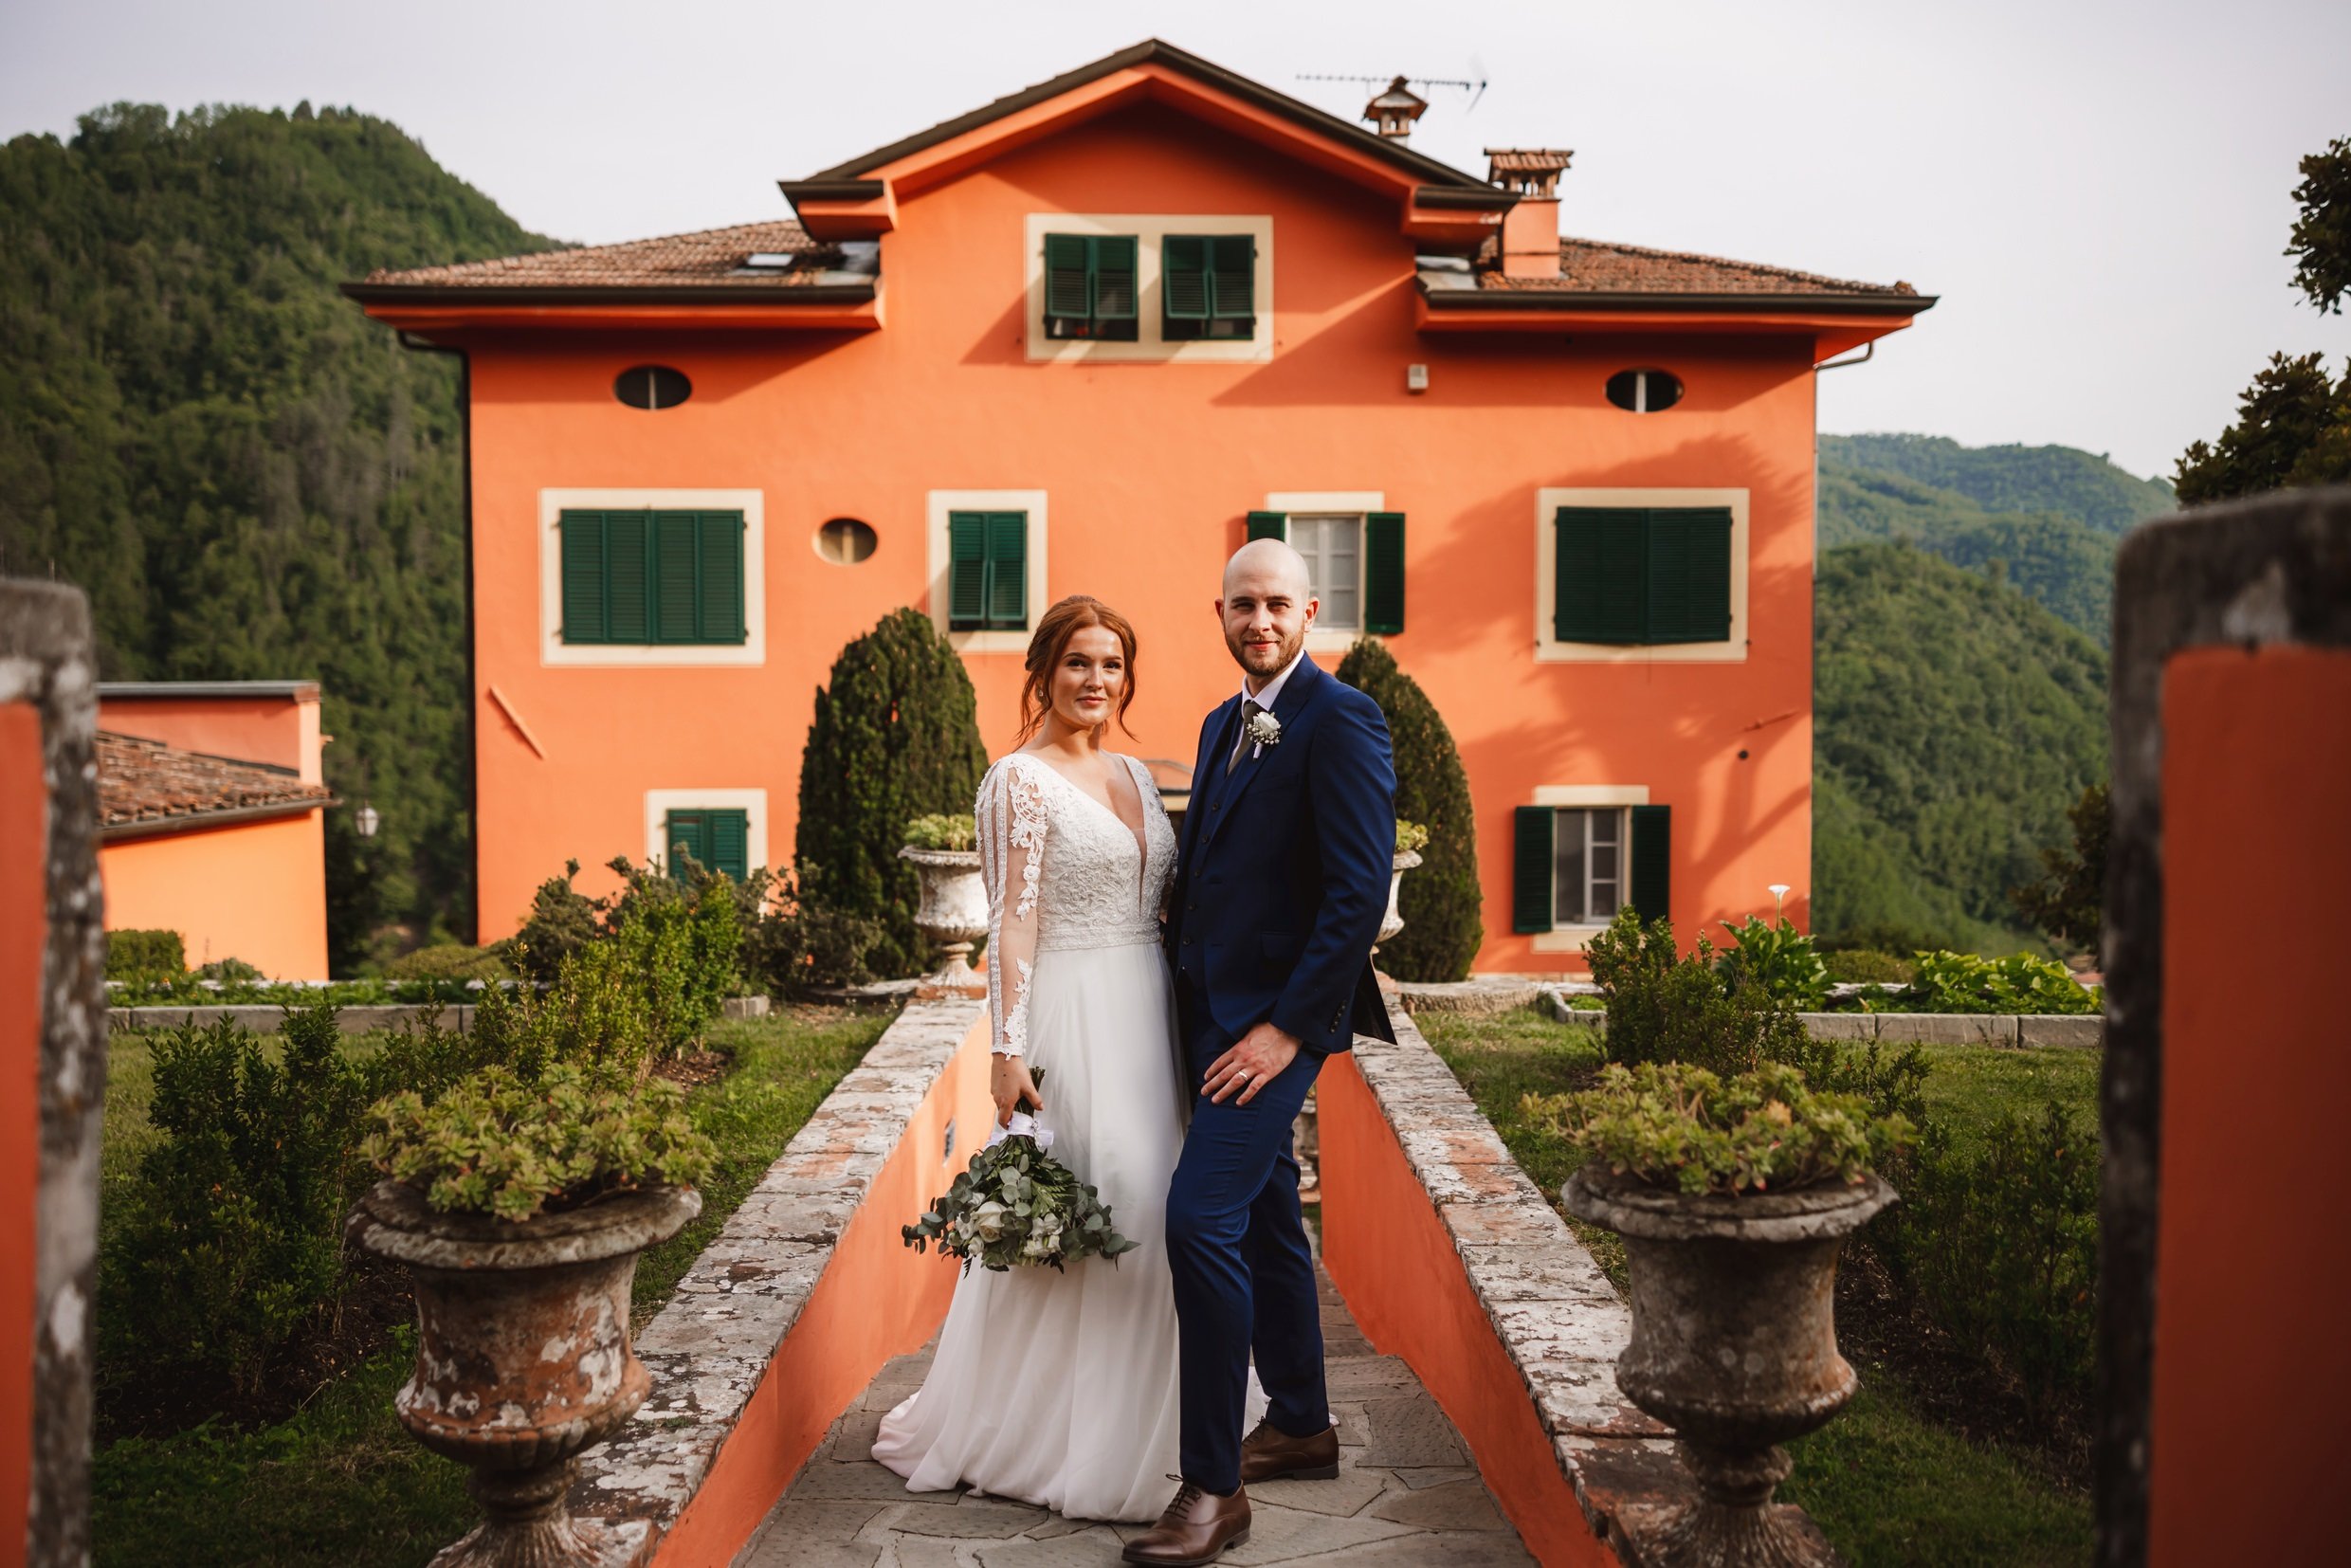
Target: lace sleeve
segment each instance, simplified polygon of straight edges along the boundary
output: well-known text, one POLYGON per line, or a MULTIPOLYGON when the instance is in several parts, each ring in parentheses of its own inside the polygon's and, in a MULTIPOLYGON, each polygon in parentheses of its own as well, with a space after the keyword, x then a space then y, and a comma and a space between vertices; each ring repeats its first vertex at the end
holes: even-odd
POLYGON ((976 808, 983 872, 989 902, 989 994, 993 1031, 991 1048, 1011 1056, 1026 1053, 1029 982, 1037 946, 1039 885, 1048 822, 1038 783, 1009 758, 992 770, 983 782, 976 808))

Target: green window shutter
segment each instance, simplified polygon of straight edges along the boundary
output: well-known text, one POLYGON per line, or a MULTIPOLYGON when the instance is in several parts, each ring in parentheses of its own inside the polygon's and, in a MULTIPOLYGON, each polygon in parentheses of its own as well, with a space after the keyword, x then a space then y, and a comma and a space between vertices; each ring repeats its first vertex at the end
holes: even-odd
POLYGON ((710 848, 708 837, 708 813, 699 811, 672 811, 665 814, 664 857, 665 867, 671 876, 681 875, 683 857, 690 856, 699 864, 707 865, 710 848))
POLYGON ((698 640, 705 643, 740 645, 747 640, 743 566, 745 524, 740 512, 707 512, 697 515, 697 529, 701 587, 698 640))
POLYGON ((564 511, 559 518, 561 615, 560 637, 566 645, 597 644, 607 641, 605 604, 605 518, 600 512, 564 511))
POLYGON ((698 642, 697 609, 700 601, 698 516, 689 512, 661 512, 652 514, 654 574, 652 641, 666 644, 698 642))
POLYGON ((1026 581, 1026 547, 1027 515, 1021 511, 986 514, 986 583, 985 621, 989 627, 1001 629, 1021 629, 1027 627, 1026 581))
POLYGON ((1045 239, 1046 315, 1084 320, 1091 315, 1091 292, 1089 283, 1089 246, 1085 236, 1048 233, 1045 239))
POLYGON ((1649 513, 1648 537, 1647 641, 1653 644, 1720 642, 1730 636, 1731 514, 1728 508, 1653 509, 1649 513))
POLYGON ((1248 514, 1247 536, 1248 539, 1270 538, 1287 540, 1286 513, 1267 511, 1251 511, 1248 514))
POLYGON ((1646 639, 1647 513, 1639 509, 1560 507, 1555 517, 1555 636, 1558 641, 1636 645, 1646 639))
POLYGON ((987 515, 982 513, 956 512, 950 515, 950 558, 949 622, 952 629, 975 629, 984 623, 986 612, 987 515))
POLYGON ((1210 317, 1208 238, 1191 235, 1168 235, 1163 241, 1161 253, 1163 315, 1171 320, 1200 321, 1210 317))
POLYGON ((655 641, 651 597, 653 538, 652 513, 640 511, 606 512, 607 546, 607 641, 617 644, 646 644, 655 641))
POLYGON ((1670 806, 1649 805, 1629 808, 1631 833, 1629 903, 1644 921, 1669 919, 1671 853, 1670 806))
POLYGON ((1513 931, 1520 933, 1548 932, 1554 928, 1554 834, 1557 811, 1551 807, 1521 806, 1514 810, 1514 845, 1513 931))
POLYGON ((739 884, 746 879, 748 870, 748 812, 740 810, 712 810, 705 813, 707 856, 699 858, 710 869, 723 873, 739 884))
POLYGON ((1405 592, 1404 545, 1406 519, 1402 513, 1376 512, 1366 516, 1364 528, 1363 595, 1362 627, 1368 633, 1395 634, 1404 631, 1405 592))
POLYGON ((1224 319, 1247 319, 1255 317, 1254 282, 1254 239, 1248 235, 1216 236, 1206 242, 1211 253, 1211 312, 1214 318, 1224 319))
POLYGON ((1092 316, 1096 321, 1132 321, 1138 315, 1138 239, 1134 236, 1100 236, 1089 239, 1093 288, 1092 316))

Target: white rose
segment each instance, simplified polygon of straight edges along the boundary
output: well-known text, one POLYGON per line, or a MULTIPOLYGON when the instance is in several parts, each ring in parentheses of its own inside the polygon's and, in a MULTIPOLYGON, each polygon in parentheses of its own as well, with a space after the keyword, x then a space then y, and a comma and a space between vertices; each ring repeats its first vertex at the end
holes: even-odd
POLYGON ((986 1242, 993 1243, 1002 1237, 1011 1212, 1006 1206, 994 1200, 990 1200, 981 1204, 974 1213, 974 1226, 979 1237, 986 1242))

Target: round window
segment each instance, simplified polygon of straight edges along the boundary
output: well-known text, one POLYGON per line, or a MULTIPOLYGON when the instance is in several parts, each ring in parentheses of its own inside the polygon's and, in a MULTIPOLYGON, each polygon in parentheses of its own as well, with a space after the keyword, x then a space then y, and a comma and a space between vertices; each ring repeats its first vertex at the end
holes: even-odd
POLYGON ((877 545, 877 537, 873 528, 863 520, 847 518, 836 518, 824 522, 816 532, 814 543, 818 554, 825 559, 839 564, 855 564, 863 562, 872 555, 877 545))
POLYGON ((1605 392, 1610 402, 1620 409, 1642 413, 1659 411, 1670 408, 1681 400, 1684 390, 1682 382, 1670 373, 1654 369, 1637 369, 1619 372, 1609 379, 1605 392))
POLYGON ((618 400, 630 407, 649 410, 666 410, 683 403, 691 396, 692 387, 686 375, 674 368, 653 365, 642 365, 629 368, 619 374, 614 383, 614 394, 618 400))

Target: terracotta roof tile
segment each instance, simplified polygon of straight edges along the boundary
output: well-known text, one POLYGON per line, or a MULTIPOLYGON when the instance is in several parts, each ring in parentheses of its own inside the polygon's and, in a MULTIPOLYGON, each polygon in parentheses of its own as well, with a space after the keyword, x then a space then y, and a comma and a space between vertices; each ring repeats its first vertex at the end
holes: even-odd
POLYGON ((1759 264, 1591 240, 1564 238, 1560 242, 1561 276, 1556 279, 1512 278, 1492 267, 1494 241, 1489 240, 1479 259, 1478 285, 1481 289, 1605 294, 1797 295, 1835 295, 1917 298, 1917 292, 1908 283, 1883 285, 1838 279, 1759 264))
POLYGON ((304 783, 297 776, 261 765, 175 749, 154 740, 102 731, 96 735, 101 828, 119 828, 130 824, 200 818, 212 813, 269 806, 329 801, 332 793, 323 785, 304 783))
POLYGON ((605 246, 582 246, 473 262, 402 270, 378 269, 367 276, 366 284, 440 287, 649 287, 718 284, 754 288, 791 288, 814 283, 824 269, 840 264, 842 250, 810 238, 795 220, 776 220, 605 246), (789 268, 738 273, 749 255, 788 253, 804 259, 789 268))

